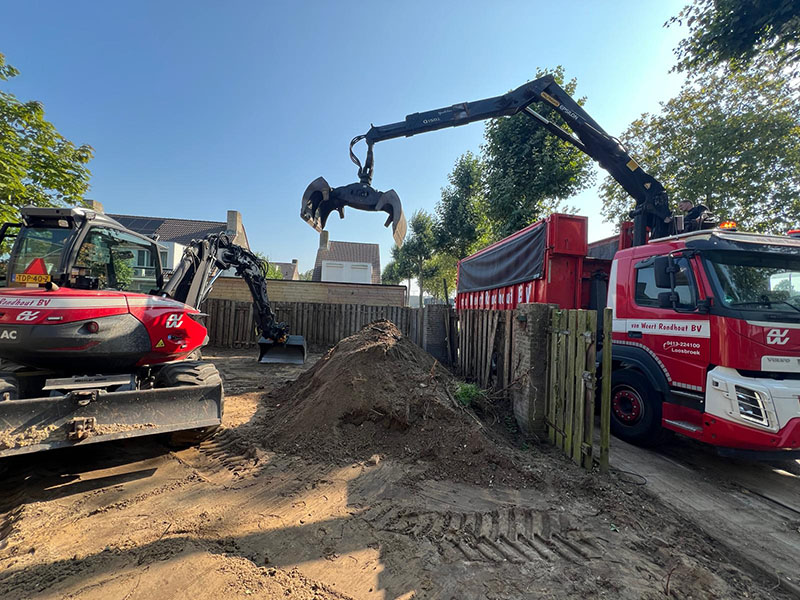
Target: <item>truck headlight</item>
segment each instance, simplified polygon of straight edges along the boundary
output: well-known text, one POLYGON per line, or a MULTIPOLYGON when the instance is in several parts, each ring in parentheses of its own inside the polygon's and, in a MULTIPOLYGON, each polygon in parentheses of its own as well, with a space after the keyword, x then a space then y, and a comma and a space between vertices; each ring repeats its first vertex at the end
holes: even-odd
POLYGON ((763 393, 738 385, 735 388, 739 414, 741 418, 766 427, 770 426, 769 419, 766 407, 768 400, 763 393))

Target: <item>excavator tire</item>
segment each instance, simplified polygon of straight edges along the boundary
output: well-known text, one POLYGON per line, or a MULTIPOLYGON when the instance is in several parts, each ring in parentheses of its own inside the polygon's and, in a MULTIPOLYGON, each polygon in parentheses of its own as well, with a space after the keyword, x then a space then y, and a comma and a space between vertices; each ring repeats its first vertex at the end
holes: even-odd
POLYGON ((190 361, 198 361, 202 360, 202 354, 201 349, 197 349, 188 354, 185 360, 190 361))
MULTIPOLYGON (((160 388, 221 384, 222 380, 215 366, 211 363, 196 361, 183 361, 164 365, 156 376, 155 387, 160 388)), ((220 426, 210 426, 201 428, 174 432, 168 435, 167 440, 168 445, 178 448, 197 444, 210 437, 218 430, 220 426)))
POLYGON ((19 398, 19 386, 16 377, 8 373, 0 373, 0 402, 7 400, 15 400, 19 398))

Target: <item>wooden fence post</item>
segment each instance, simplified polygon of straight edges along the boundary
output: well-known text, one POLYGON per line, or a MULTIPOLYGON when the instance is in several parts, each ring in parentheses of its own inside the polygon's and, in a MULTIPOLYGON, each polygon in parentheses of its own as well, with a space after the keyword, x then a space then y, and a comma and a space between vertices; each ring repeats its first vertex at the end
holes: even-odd
POLYGON ((556 309, 551 310, 550 352, 548 368, 549 370, 549 381, 547 413, 548 437, 551 443, 555 444, 556 436, 556 409, 558 402, 559 385, 557 364, 558 356, 558 347, 560 315, 560 311, 556 309))
POLYGON ((613 313, 611 308, 605 308, 603 315, 603 332, 601 396, 600 431, 600 450, 599 462, 601 472, 607 473, 609 469, 610 429, 611 389, 612 365, 612 341, 613 313))
POLYGON ((586 346, 585 370, 587 374, 587 382, 584 402, 585 410, 583 445, 590 451, 583 454, 582 463, 585 469, 590 470, 593 464, 594 428, 596 385, 597 380, 596 371, 597 310, 590 310, 587 315, 586 329, 589 336, 586 346))

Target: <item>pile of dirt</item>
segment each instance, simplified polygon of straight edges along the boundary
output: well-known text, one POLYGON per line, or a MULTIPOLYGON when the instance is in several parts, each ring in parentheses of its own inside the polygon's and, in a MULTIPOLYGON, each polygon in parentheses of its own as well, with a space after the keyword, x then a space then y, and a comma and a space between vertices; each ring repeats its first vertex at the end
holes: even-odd
POLYGON ((430 479, 454 479, 480 485, 503 485, 515 487, 530 487, 541 481, 536 469, 520 463, 509 449, 491 439, 478 419, 455 401, 456 380, 434 358, 403 336, 393 323, 383 320, 371 323, 333 348, 312 368, 270 396, 275 409, 257 422, 253 428, 270 449, 329 460, 339 461, 396 459, 417 464, 416 475, 430 479))

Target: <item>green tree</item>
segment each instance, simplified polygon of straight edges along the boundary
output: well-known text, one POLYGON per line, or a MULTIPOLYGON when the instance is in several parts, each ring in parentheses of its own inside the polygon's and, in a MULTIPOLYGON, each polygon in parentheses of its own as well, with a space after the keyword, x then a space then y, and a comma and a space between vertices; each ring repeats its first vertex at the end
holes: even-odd
POLYGON ((451 255, 443 253, 435 253, 432 258, 425 262, 423 270, 425 285, 424 290, 436 298, 446 302, 455 292, 455 287, 457 268, 457 259, 451 255))
POLYGON ((685 23, 689 29, 689 36, 681 41, 675 52, 679 61, 676 67, 679 71, 700 72, 725 64, 737 71, 752 64, 764 55, 770 55, 778 60, 780 67, 787 66, 796 72, 800 61, 800 6, 796 0, 694 0, 693 4, 686 5, 677 16, 669 20, 666 25, 685 23))
POLYGON ((274 280, 281 280, 284 278, 281 269, 274 264, 270 262, 269 257, 265 254, 254 250, 254 254, 259 258, 266 263, 267 267, 267 271, 266 278, 274 280))
MULTIPOLYGON (((433 256, 435 249, 434 219, 432 215, 422 210, 418 210, 413 215, 409 223, 411 234, 406 240, 398 253, 402 257, 400 261, 395 260, 402 265, 410 263, 413 267, 413 272, 416 276, 421 293, 425 288, 425 265, 433 256)), ((406 267, 406 271, 410 268, 406 267)))
MULTIPOLYGON (((497 239, 513 233, 543 216, 563 208, 563 201, 591 184, 593 180, 592 160, 579 150, 555 137, 526 115, 519 114, 509 118, 492 119, 487 123, 482 151, 485 166, 487 214, 491 222, 493 238, 497 239)), ((565 83, 563 67, 550 71, 537 70, 536 78, 550 72, 567 93, 574 96, 577 84, 575 78, 565 83)), ((540 103, 535 110, 550 120, 565 125, 555 109, 551 106, 540 103)), ((586 99, 577 99, 578 104, 582 105, 586 99)))
POLYGON ((437 252, 443 252, 457 259, 465 257, 488 243, 490 239, 490 226, 487 215, 487 209, 485 196, 484 167, 480 158, 468 152, 460 156, 448 177, 449 185, 442 190, 441 198, 436 205, 435 241, 437 252))
POLYGON ((313 278, 314 269, 313 268, 298 274, 299 275, 299 279, 305 281, 311 281, 313 278))
MULTIPOLYGON (((23 102, 10 93, 0 90, 0 186, 0 221, 19 221, 19 209, 23 206, 61 206, 82 204, 89 185, 90 172, 86 166, 93 155, 93 149, 87 145, 76 146, 59 134, 53 125, 44 118, 44 109, 41 103, 34 101, 23 102)), ((0 53, 0 81, 7 81, 19 74, 18 70, 5 62, 5 57, 0 53)))
POLYGON ((386 265, 383 271, 381 281, 387 284, 400 284, 403 280, 407 280, 406 289, 406 302, 408 303, 410 295, 411 285, 411 280, 415 275, 415 269, 408 252, 404 252, 402 248, 395 245, 391 251, 392 260, 386 265))
MULTIPOLYGON (((772 69, 754 68, 732 73, 715 71, 684 85, 679 95, 666 103, 658 115, 645 114, 631 124, 621 138, 650 173, 666 186, 674 206, 682 199, 705 204, 720 218, 735 220, 746 229, 768 232, 782 232, 800 222, 800 98, 791 92, 787 79, 777 76, 772 69)), ((602 185, 603 213, 608 220, 623 221, 634 204, 632 200, 615 181, 608 177, 602 185)))
POLYGON ((396 262, 392 260, 384 266, 381 277, 382 284, 397 285, 405 278, 400 275, 398 267, 396 262))

